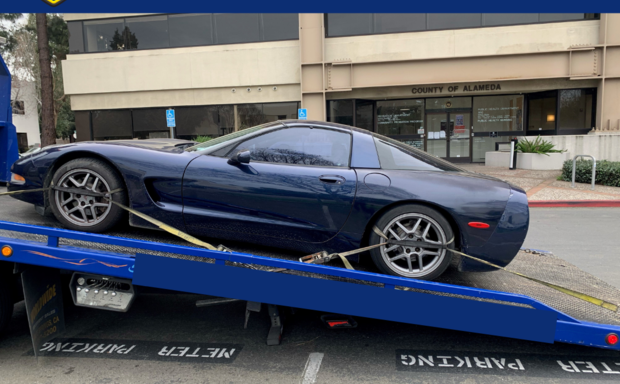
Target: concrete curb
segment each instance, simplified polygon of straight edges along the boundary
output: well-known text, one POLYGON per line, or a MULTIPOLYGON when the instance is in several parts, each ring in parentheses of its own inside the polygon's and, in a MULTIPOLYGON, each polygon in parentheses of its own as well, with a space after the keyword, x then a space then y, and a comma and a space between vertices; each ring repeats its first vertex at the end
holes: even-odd
POLYGON ((620 207, 620 200, 583 200, 579 201, 529 201, 528 203, 529 207, 533 208, 544 207, 620 207))

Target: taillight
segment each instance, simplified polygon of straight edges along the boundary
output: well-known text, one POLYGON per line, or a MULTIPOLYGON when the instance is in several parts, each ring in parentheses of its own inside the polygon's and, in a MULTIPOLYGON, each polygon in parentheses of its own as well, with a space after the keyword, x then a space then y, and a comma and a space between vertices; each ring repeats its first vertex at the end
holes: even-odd
POLYGON ((618 343, 619 339, 618 335, 614 333, 611 333, 606 336, 606 343, 613 346, 614 345, 615 345, 618 343))
POLYGON ((481 229, 485 229, 490 227, 490 225, 486 223, 480 222, 470 222, 467 224, 471 227, 481 229))

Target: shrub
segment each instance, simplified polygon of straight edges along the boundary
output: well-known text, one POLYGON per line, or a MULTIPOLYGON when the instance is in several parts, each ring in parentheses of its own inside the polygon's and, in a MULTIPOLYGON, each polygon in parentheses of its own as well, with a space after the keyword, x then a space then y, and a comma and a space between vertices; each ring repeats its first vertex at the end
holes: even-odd
POLYGON ((548 141, 542 139, 539 135, 535 140, 531 141, 526 138, 520 139, 516 145, 516 150, 523 153, 532 153, 543 154, 549 156, 548 153, 561 153, 567 150, 560 150, 554 149, 554 144, 548 141))
POLYGON ((211 140, 213 138, 209 136, 197 136, 193 141, 200 143, 206 142, 211 140))
MULTIPOLYGON (((620 162, 612 162, 604 160, 602 161, 597 161, 595 181, 595 184, 618 187, 620 187, 620 162)), ((575 168, 575 181, 581 183, 591 183, 592 169, 593 162, 590 160, 577 160, 575 168)), ((572 160, 568 160, 564 162, 561 176, 563 181, 572 181, 572 160)))

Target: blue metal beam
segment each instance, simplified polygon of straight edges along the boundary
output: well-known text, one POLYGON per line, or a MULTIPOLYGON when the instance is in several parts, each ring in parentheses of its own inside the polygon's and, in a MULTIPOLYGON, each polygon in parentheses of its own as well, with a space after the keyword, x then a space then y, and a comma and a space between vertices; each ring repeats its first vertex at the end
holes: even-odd
POLYGON ((35 242, 0 236, 0 246, 9 245, 15 250, 12 256, 0 260, 133 279, 134 284, 139 285, 303 308, 493 335, 545 342, 557 341, 619 350, 620 346, 611 347, 605 344, 605 336, 612 332, 620 334, 620 327, 579 321, 532 298, 522 295, 397 277, 232 252, 220 252, 199 248, 152 242, 0 221, 0 229, 48 236, 48 242, 35 242), (144 253, 134 255, 57 245, 59 237, 150 251, 165 252, 204 258, 204 262, 157 256, 144 253), (254 265, 258 265, 346 278, 381 284, 382 286, 357 284, 289 274, 255 270, 243 267, 226 265, 226 261, 254 265), (475 300, 481 298, 528 305, 533 308, 475 300), (418 292, 395 289, 396 286, 414 288, 418 292), (462 297, 449 297, 444 294, 458 295, 462 297))

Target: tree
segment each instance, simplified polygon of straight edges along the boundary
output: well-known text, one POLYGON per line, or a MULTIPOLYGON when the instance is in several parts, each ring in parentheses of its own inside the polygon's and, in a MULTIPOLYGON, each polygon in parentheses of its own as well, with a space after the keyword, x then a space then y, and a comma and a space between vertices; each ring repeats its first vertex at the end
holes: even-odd
MULTIPOLYGON (((70 100, 64 93, 62 70, 62 63, 69 51, 67 23, 57 14, 47 14, 47 28, 50 63, 52 78, 53 102, 55 137, 66 139, 75 132, 74 114, 70 107, 70 100)), ((38 47, 36 19, 35 14, 30 14, 26 20, 22 20, 19 26, 12 29, 10 34, 15 44, 11 47, 11 51, 6 53, 7 63, 11 69, 14 79, 19 80, 16 85, 26 82, 35 82, 36 94, 39 111, 42 109, 40 65, 38 47)), ((39 112, 40 124, 42 126, 42 116, 39 112)))
POLYGON ((41 92, 41 110, 40 114, 41 124, 41 147, 45 147, 56 143, 56 132, 54 123, 55 117, 54 108, 53 85, 52 70, 51 66, 50 49, 48 37, 47 16, 43 12, 36 14, 36 25, 40 70, 41 92))

